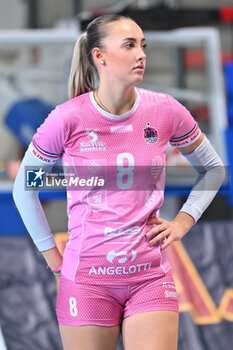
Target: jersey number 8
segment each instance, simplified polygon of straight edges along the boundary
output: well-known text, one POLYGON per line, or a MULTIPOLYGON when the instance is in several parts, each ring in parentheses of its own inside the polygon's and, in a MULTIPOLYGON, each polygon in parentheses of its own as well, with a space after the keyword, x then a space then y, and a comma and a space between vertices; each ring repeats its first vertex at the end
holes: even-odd
POLYGON ((128 153, 120 153, 117 158, 117 167, 118 171, 117 178, 117 184, 118 188, 122 189, 126 189, 124 190, 131 188, 133 184, 133 180, 134 172, 133 174, 134 166, 134 158, 132 154, 128 153), (127 161, 128 165, 126 168, 124 165, 124 161, 127 161), (123 182, 123 178, 126 176, 127 177, 127 181, 125 182, 123 182))

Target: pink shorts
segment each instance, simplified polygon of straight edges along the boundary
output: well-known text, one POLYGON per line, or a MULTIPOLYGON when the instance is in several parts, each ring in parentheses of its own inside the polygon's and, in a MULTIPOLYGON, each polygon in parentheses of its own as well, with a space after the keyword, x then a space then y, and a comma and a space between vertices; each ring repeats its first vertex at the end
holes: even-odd
POLYGON ((75 326, 89 325, 110 326, 120 325, 123 319, 134 314, 152 311, 163 310, 169 310, 178 312, 178 301, 174 281, 170 272, 165 277, 154 280, 150 280, 143 283, 137 283, 125 286, 110 286, 88 285, 77 283, 67 279, 63 276, 61 277, 57 301, 57 316, 59 324, 75 326))

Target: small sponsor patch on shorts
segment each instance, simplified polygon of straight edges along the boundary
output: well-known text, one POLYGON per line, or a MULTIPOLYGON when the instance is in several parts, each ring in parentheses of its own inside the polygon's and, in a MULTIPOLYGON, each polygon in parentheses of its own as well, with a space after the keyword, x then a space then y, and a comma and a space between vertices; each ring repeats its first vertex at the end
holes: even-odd
POLYGON ((163 288, 176 289, 175 284, 174 282, 163 282, 163 288))
POLYGON ((177 298, 177 293, 174 291, 170 291, 166 290, 165 293, 165 298, 177 298))

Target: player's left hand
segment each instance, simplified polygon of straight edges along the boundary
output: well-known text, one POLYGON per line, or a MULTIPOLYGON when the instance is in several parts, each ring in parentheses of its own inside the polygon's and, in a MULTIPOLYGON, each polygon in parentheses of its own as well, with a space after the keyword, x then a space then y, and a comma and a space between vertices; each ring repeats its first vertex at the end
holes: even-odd
POLYGON ((152 217, 147 220, 147 224, 155 224, 155 226, 150 230, 146 233, 146 237, 152 247, 157 245, 160 240, 161 242, 161 250, 165 249, 174 241, 180 240, 185 234, 187 231, 184 230, 184 224, 183 226, 181 222, 175 220, 171 221, 168 221, 161 218, 152 217))

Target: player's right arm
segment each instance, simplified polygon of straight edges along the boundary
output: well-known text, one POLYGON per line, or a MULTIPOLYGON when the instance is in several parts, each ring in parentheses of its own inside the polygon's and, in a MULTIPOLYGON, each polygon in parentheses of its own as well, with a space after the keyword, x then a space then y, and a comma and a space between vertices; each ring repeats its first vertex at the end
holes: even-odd
POLYGON ((40 168, 47 173, 50 171, 57 160, 61 155, 63 150, 64 136, 64 130, 61 116, 58 113, 56 108, 46 119, 42 125, 37 130, 25 154, 15 180, 13 191, 13 198, 26 228, 38 249, 42 254, 52 270, 56 269, 62 265, 62 257, 58 250, 43 209, 38 196, 39 192, 36 190, 25 190, 25 183, 26 169, 40 168))

